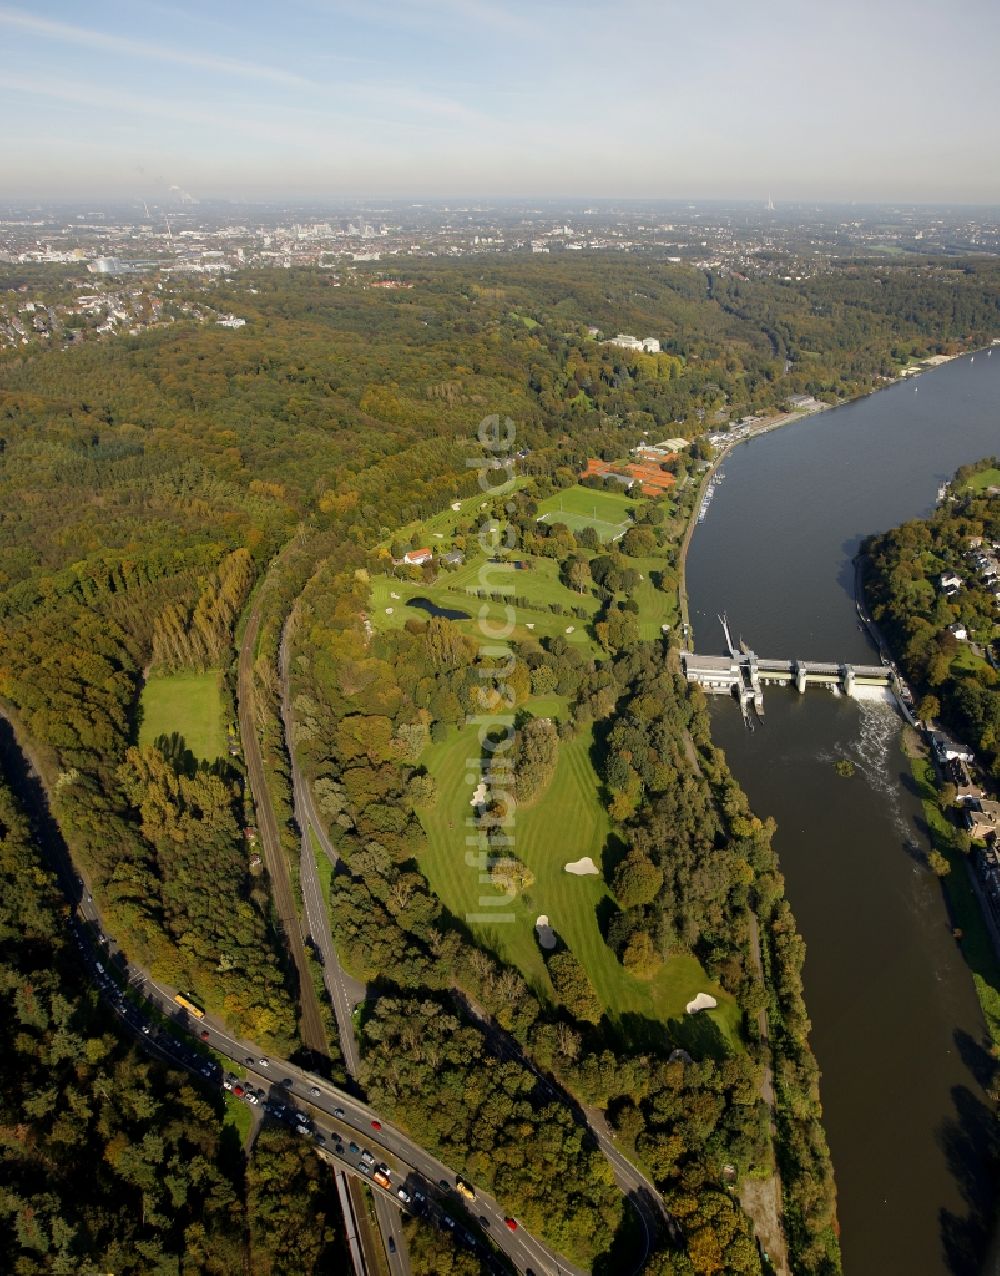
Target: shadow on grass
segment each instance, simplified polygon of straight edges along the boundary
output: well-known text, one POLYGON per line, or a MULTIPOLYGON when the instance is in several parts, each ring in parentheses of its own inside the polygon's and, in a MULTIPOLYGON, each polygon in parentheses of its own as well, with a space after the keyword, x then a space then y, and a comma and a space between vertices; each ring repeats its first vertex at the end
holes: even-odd
POLYGON ((713 1019, 705 1011, 701 1013, 672 1018, 667 1022, 667 1031, 671 1041, 677 1048, 684 1049, 696 1059, 709 1057, 718 1060, 724 1059, 732 1053, 724 1035, 713 1019))

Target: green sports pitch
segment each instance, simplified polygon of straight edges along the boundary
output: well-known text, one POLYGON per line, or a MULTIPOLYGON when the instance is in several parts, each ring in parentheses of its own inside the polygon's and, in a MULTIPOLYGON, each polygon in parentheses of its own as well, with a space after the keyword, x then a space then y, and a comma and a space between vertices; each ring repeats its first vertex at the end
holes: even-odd
POLYGON ((596 530, 601 541, 606 543, 619 539, 632 524, 631 512, 636 506, 631 498, 612 493, 589 489, 578 485, 549 497, 539 505, 540 515, 538 521, 548 523, 563 523, 574 532, 588 526, 596 530))

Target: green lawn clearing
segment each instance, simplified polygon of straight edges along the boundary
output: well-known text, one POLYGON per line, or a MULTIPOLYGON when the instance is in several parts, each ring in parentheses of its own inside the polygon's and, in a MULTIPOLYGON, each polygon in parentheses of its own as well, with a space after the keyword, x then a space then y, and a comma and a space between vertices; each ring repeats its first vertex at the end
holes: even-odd
POLYGON ((963 643, 959 647, 951 663, 951 670, 953 674, 958 675, 967 674, 977 676, 985 674, 988 678, 992 672, 988 661, 975 653, 969 644, 963 643))
POLYGON ((976 473, 962 486, 966 489, 981 492, 991 487, 1000 487, 1000 469, 993 467, 976 473))
POLYGON ((141 695, 142 718, 139 735, 140 745, 151 744, 157 737, 177 732, 182 736, 186 745, 197 758, 211 762, 227 754, 227 739, 223 724, 223 714, 219 670, 214 669, 199 673, 186 671, 170 674, 153 674, 147 679, 141 695))
POLYGON ((628 559, 629 565, 635 568, 643 578, 630 596, 639 606, 638 622, 640 638, 646 642, 662 637, 664 624, 675 628, 679 620, 678 598, 676 589, 666 592, 656 587, 650 579, 651 574, 663 569, 666 553, 665 549, 660 556, 628 559))
MULTIPOLYGON (((626 972, 603 940, 596 910, 609 895, 602 875, 577 877, 565 872, 564 863, 589 855, 599 867, 610 829, 609 818, 599 798, 598 781, 589 756, 592 739, 589 731, 561 744, 556 773, 547 791, 532 806, 516 811, 513 851, 535 874, 534 884, 510 902, 488 882, 482 885, 478 867, 465 862, 471 792, 467 761, 476 747, 473 729, 451 730, 445 740, 428 748, 422 760, 439 785, 435 807, 421 816, 429 839, 420 863, 435 891, 453 914, 466 923, 484 945, 515 965, 546 997, 553 995, 533 925, 540 914, 546 914, 553 928, 585 966, 612 1021, 631 1014, 663 1023, 672 1018, 685 1019, 684 1005, 700 991, 709 991, 719 1000, 719 1008, 709 1014, 730 1044, 737 1042, 739 1013, 732 999, 709 980, 694 957, 684 954, 669 957, 651 982, 637 979, 626 972)), ((557 714, 563 706, 557 698, 547 697, 526 706, 534 713, 557 714)))
POLYGON ((224 1117, 224 1126, 230 1126, 237 1132, 241 1147, 246 1147, 253 1124, 253 1111, 245 1102, 229 1093, 224 1091, 225 1110, 224 1117))

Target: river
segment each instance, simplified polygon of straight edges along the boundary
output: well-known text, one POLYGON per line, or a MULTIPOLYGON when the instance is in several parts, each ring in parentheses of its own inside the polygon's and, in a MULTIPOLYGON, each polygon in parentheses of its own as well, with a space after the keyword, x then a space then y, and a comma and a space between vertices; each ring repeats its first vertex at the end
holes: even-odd
MULTIPOLYGON (((887 705, 857 702, 817 688, 805 693, 765 688, 765 727, 748 734, 735 701, 712 703, 712 731, 759 815, 773 815, 779 824, 775 844, 786 878, 787 892, 808 949, 803 978, 814 1046, 821 1070, 824 1117, 835 1168, 845 1276, 972 1276, 983 1269, 995 1190, 986 1147, 995 1121, 984 1088, 989 1073, 985 1027, 969 971, 953 939, 940 886, 925 868, 922 815, 900 748, 900 721, 887 705), (849 756, 858 768, 850 779, 837 775, 832 762, 849 756)), ((686 581, 697 652, 724 654, 724 640, 716 613, 727 611, 733 630, 763 656, 877 663, 855 614, 852 559, 864 536, 931 512, 938 487, 958 466, 1000 450, 1000 352, 963 358, 850 405, 812 417, 740 445, 722 466, 726 476, 690 545, 686 581)))

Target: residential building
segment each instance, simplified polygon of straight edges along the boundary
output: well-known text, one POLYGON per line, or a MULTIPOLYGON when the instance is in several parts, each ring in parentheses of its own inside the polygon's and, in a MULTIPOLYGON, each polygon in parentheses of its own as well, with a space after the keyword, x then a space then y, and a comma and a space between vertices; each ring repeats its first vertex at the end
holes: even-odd
POLYGON ((973 752, 966 746, 956 741, 944 733, 939 732, 931 735, 930 742, 934 756, 940 768, 944 770, 946 764, 955 758, 965 762, 972 762, 974 758, 973 752))
POLYGON ((981 798, 965 807, 964 816, 967 829, 974 840, 986 840, 995 841, 1000 830, 1000 802, 981 798))

